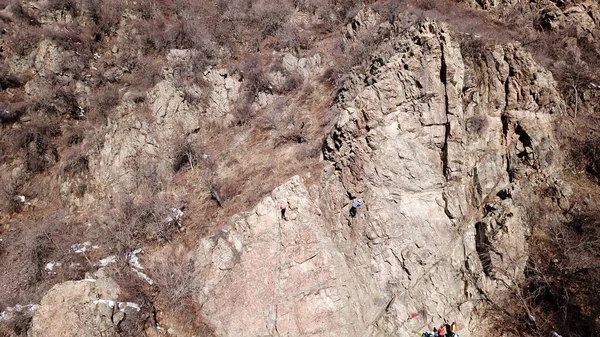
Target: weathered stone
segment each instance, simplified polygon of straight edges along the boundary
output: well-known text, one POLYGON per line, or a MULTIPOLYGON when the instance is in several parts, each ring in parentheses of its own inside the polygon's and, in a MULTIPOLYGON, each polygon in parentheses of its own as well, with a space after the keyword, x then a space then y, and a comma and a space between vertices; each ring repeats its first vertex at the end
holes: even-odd
POLYGON ((115 329, 117 322, 125 318, 116 316, 116 322, 113 314, 117 297, 120 290, 114 281, 100 278, 99 280, 86 279, 79 281, 70 281, 54 286, 43 298, 33 317, 28 336, 36 337, 55 336, 96 336, 101 337, 118 335, 115 329))

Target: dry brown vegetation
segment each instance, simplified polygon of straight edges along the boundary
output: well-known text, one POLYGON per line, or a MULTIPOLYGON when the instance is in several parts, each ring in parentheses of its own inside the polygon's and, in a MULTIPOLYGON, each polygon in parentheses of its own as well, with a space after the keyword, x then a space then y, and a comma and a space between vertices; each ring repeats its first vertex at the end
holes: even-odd
MULTIPOLYGON (((177 226, 165 220, 174 207, 187 206, 186 213, 195 214, 202 220, 188 219, 197 236, 242 209, 250 207, 293 173, 316 170, 323 139, 336 114, 331 105, 352 67, 368 68, 369 52, 391 35, 392 31, 368 31, 355 40, 344 39, 341 30, 365 4, 370 6, 386 20, 400 22, 398 30, 426 17, 450 23, 461 35, 461 51, 467 60, 479 57, 491 44, 519 41, 556 74, 564 90, 577 126, 599 124, 588 122, 596 98, 587 84, 596 78, 593 70, 598 69, 598 42, 571 29, 551 30, 533 4, 524 3, 492 11, 475 10, 451 0, 420 1, 296 0, 277 1, 249 1, 139 0, 132 3, 118 0, 49 0, 37 8, 26 1, 0 1, 0 27, 3 31, 0 70, 0 179, 0 266, 0 280, 10 286, 0 292, 0 309, 19 303, 39 302, 41 295, 54 283, 82 277, 103 254, 125 254, 144 245, 161 245, 174 240, 195 240, 193 236, 183 239, 177 226), (234 126, 226 127, 203 123, 198 135, 183 135, 167 146, 174 149, 171 186, 159 178, 156 167, 137 157, 126 163, 136 170, 134 195, 94 195, 95 199, 107 204, 95 211, 111 210, 90 228, 85 224, 98 214, 78 209, 60 189, 60 184, 75 182, 74 194, 79 200, 95 190, 86 182, 95 159, 102 148, 108 120, 119 118, 116 109, 127 92, 134 106, 132 114, 147 114, 147 91, 163 79, 167 54, 172 49, 190 49, 195 52, 190 60, 173 66, 173 83, 183 91, 185 100, 203 112, 209 89, 202 72, 217 65, 231 69, 243 79, 242 95, 236 105, 234 126), (316 49, 333 60, 317 82, 309 82, 298 73, 286 71, 281 64, 280 51, 308 57, 316 49), (44 40, 51 43, 58 56, 51 70, 35 68, 33 57, 44 40), (93 256, 69 254, 71 245, 89 240, 104 247, 93 256), (252 108, 261 92, 279 96, 266 110, 252 108), (47 262, 60 262, 65 266, 54 275, 43 270, 47 262), (180 200, 168 192, 187 190, 192 200, 180 200), (280 72, 285 80, 277 86, 266 73, 280 72), (17 199, 22 195, 41 204, 29 206, 17 199), (199 94, 189 91, 192 84, 206 90, 199 94), (291 20, 300 14, 312 18, 308 21, 291 20), (575 56, 579 62, 559 63, 575 56), (83 83, 89 90, 79 90, 83 83)), ((575 324, 574 317, 594 317, 598 312, 583 312, 593 305, 567 292, 577 291, 598 302, 581 280, 598 278, 592 257, 595 248, 586 239, 597 234, 597 212, 591 208, 554 227, 538 226, 541 233, 561 231, 555 238, 539 237, 541 260, 547 261, 561 255, 561 264, 534 265, 525 292, 540 311, 546 310, 548 322, 575 324), (563 266, 572 256, 588 256, 591 265, 563 266), (573 242, 583 250, 560 251, 573 242), (539 273, 553 281, 539 286, 539 273), (565 281, 574 285, 565 290, 565 281)), ((112 270, 131 299, 145 304, 141 321, 120 328, 122 335, 134 335, 153 320, 152 310, 174 301, 180 303, 171 314, 182 319, 198 317, 189 330, 210 334, 186 288, 195 272, 184 258, 174 265, 156 264, 154 274, 160 291, 133 282, 125 267, 112 270)), ((576 145, 574 153, 590 174, 600 179, 598 141, 574 137, 567 140, 576 145)), ((6 328, 18 335, 24 335, 29 319, 25 316, 6 328)), ((471 119, 468 127, 477 132, 485 129, 480 120, 471 119)), ((517 319, 519 330, 537 333, 527 322, 517 319)), ((545 326, 557 330, 558 323, 545 326)), ((510 317, 520 317, 518 310, 510 317)))
MULTIPOLYGON (((173 211, 189 202, 175 198, 168 190, 197 185, 188 181, 199 180, 208 200, 194 198, 186 212, 204 215, 198 222, 215 224, 243 207, 251 205, 300 167, 308 170, 316 164, 325 127, 330 125, 333 116, 327 109, 329 96, 324 97, 298 73, 285 71, 270 52, 290 51, 300 56, 348 21, 362 5, 359 1, 287 1, 275 3, 268 1, 143 1, 50 0, 33 6, 28 2, 11 1, 1 4, 0 23, 4 30, 0 82, 0 160, 3 164, 0 221, 0 262, 4 267, 0 277, 8 286, 0 289, 0 311, 15 304, 36 303, 54 283, 83 277, 85 272, 94 271, 96 261, 110 254, 122 256, 139 247, 161 245, 180 238, 180 227, 172 221, 165 221, 173 211), (194 53, 190 61, 173 65, 173 82, 184 94, 186 102, 203 109, 209 88, 202 75, 205 70, 218 64, 234 70, 243 78, 243 90, 234 126, 226 129, 206 123, 199 136, 184 135, 167 146, 175 149, 173 168, 173 186, 166 186, 153 165, 140 158, 130 158, 125 163, 136 171, 134 195, 97 196, 90 176, 102 147, 108 121, 117 117, 116 109, 126 92, 136 114, 147 115, 147 91, 164 78, 166 55, 172 49, 192 49, 194 53), (269 110, 270 125, 264 124, 267 111, 256 111, 251 107, 261 92, 297 96, 312 103, 305 109, 315 111, 312 116, 299 118, 290 107, 294 99, 269 110), (94 212, 77 209, 70 200, 84 200, 89 194, 107 201, 94 212), (300 27, 288 19, 296 11, 318 16, 318 24, 300 27), (72 252, 71 246, 89 240, 101 248, 80 254, 72 252), (275 86, 265 73, 280 71, 285 81, 275 86), (37 63, 35 54, 45 47, 44 63, 37 63), (51 272, 44 268, 50 262, 62 264, 51 272), (275 153, 283 159, 279 161, 263 161, 275 153), (188 90, 193 84, 204 90, 200 94, 188 90), (245 139, 236 149, 230 144, 245 139)), ((138 278, 122 264, 107 269, 125 290, 122 298, 140 303, 143 311, 138 320, 119 324, 119 335, 139 335, 144 328, 155 324, 155 305, 170 309, 169 315, 178 318, 191 334, 209 335, 211 330, 202 320, 199 309, 191 297, 189 265, 158 264, 153 268, 158 288, 134 282, 138 278)), ((0 333, 25 335, 30 317, 24 315, 0 328, 0 333)))

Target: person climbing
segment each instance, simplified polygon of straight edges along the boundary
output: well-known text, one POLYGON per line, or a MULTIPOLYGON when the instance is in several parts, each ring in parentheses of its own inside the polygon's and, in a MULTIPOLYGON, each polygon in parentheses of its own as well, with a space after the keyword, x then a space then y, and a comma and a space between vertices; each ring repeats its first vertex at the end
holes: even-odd
POLYGON ((280 203, 281 217, 282 219, 287 220, 287 219, 285 215, 288 204, 285 201, 280 203))
POLYGON ((441 325, 440 326, 438 330, 438 333, 440 337, 444 337, 445 335, 445 329, 443 324, 441 325))
POLYGON ((459 335, 457 331, 457 327, 455 322, 452 322, 451 326, 450 327, 450 331, 451 329, 452 336, 457 337, 459 337, 459 335))
POLYGON ((449 322, 445 322, 445 327, 446 337, 452 337, 453 333, 452 333, 450 324, 447 323, 449 322))
POLYGON ((359 199, 355 199, 350 210, 350 215, 353 219, 356 216, 357 208, 361 206, 364 203, 359 199))

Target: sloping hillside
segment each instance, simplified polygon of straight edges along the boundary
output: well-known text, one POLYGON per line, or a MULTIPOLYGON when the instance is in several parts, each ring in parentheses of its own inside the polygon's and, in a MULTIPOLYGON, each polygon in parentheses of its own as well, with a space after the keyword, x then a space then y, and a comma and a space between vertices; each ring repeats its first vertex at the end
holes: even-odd
POLYGON ((2 66, 0 73, 0 336, 414 336, 446 322, 456 321, 461 336, 574 336, 599 334, 597 295, 598 273, 598 157, 600 142, 596 117, 599 7, 595 2, 449 1, 188 1, 51 0, 3 3, 0 10, 2 66), (363 205, 350 210, 358 198, 363 205))

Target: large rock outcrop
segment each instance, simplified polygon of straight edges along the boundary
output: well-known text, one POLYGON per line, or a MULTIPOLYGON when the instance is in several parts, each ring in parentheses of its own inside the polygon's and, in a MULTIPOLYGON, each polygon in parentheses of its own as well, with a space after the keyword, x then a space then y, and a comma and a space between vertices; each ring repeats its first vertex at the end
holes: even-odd
POLYGON ((104 276, 103 272, 99 272, 99 276, 96 280, 90 278, 79 281, 70 281, 55 286, 44 296, 33 317, 31 327, 28 336, 34 337, 57 336, 88 336, 92 337, 99 336, 117 336, 118 326, 128 315, 136 316, 140 309, 139 304, 117 301, 120 291, 119 287, 114 280, 104 276))
POLYGON ((203 242, 196 255, 204 289, 197 297, 209 322, 214 325, 218 336, 284 335, 289 336, 408 336, 446 320, 458 322, 463 336, 478 335, 485 326, 477 314, 483 291, 497 298, 522 278, 526 260, 527 225, 524 209, 529 194, 536 188, 536 181, 547 180, 561 163, 551 126, 554 116, 564 107, 550 73, 539 67, 527 53, 515 45, 497 46, 468 61, 462 57, 459 44, 442 24, 426 22, 404 32, 392 42, 392 56, 375 56, 369 75, 355 74, 340 95, 341 116, 324 149, 328 164, 318 185, 305 186, 298 177, 273 192, 251 212, 234 218, 218 233, 203 242), (277 204, 284 200, 293 205, 289 221, 279 220, 277 204), (356 218, 349 218, 350 197, 361 197, 365 202, 356 218))
MULTIPOLYGON (((386 27, 391 35, 373 54, 369 74, 353 73, 338 96, 339 120, 323 146, 324 168, 320 177, 297 175, 274 191, 249 212, 240 212, 213 234, 201 240, 192 254, 196 272, 194 299, 201 304, 202 315, 218 336, 411 336, 446 321, 457 321, 462 337, 484 335, 485 318, 478 314, 484 299, 500 298, 523 277, 527 254, 528 227, 525 208, 539 182, 553 182, 563 159, 557 152, 552 123, 564 106, 551 75, 517 45, 494 46, 475 55, 463 55, 457 39, 443 24, 425 22, 408 28, 386 27), (355 196, 365 200, 354 219, 348 213, 355 196), (280 219, 279 203, 288 202, 287 220, 280 219)), ((71 282, 55 287, 45 297, 33 321, 32 336, 46 336, 53 315, 48 309, 60 294, 75 292, 84 315, 70 321, 69 331, 112 331, 109 314, 95 313, 92 304, 103 297, 88 294, 92 285, 71 282)), ((127 157, 144 151, 149 155, 159 153, 152 136, 158 131, 128 133, 128 124, 145 131, 154 127, 141 121, 127 120, 111 126, 113 140, 107 140, 98 171, 113 177, 112 167, 122 167, 127 157)), ((188 111, 179 92, 167 83, 159 83, 150 96, 157 125, 169 129, 161 138, 174 134, 170 116, 191 121, 184 127, 192 129, 197 118, 188 111)), ((373 29, 372 11, 357 16, 366 24, 349 25, 348 39, 361 36, 360 29, 373 29)), ((231 97, 226 79, 220 97, 231 97)), ((70 317, 62 308, 54 314, 70 317)), ((226 107, 214 106, 225 115, 226 107)))

